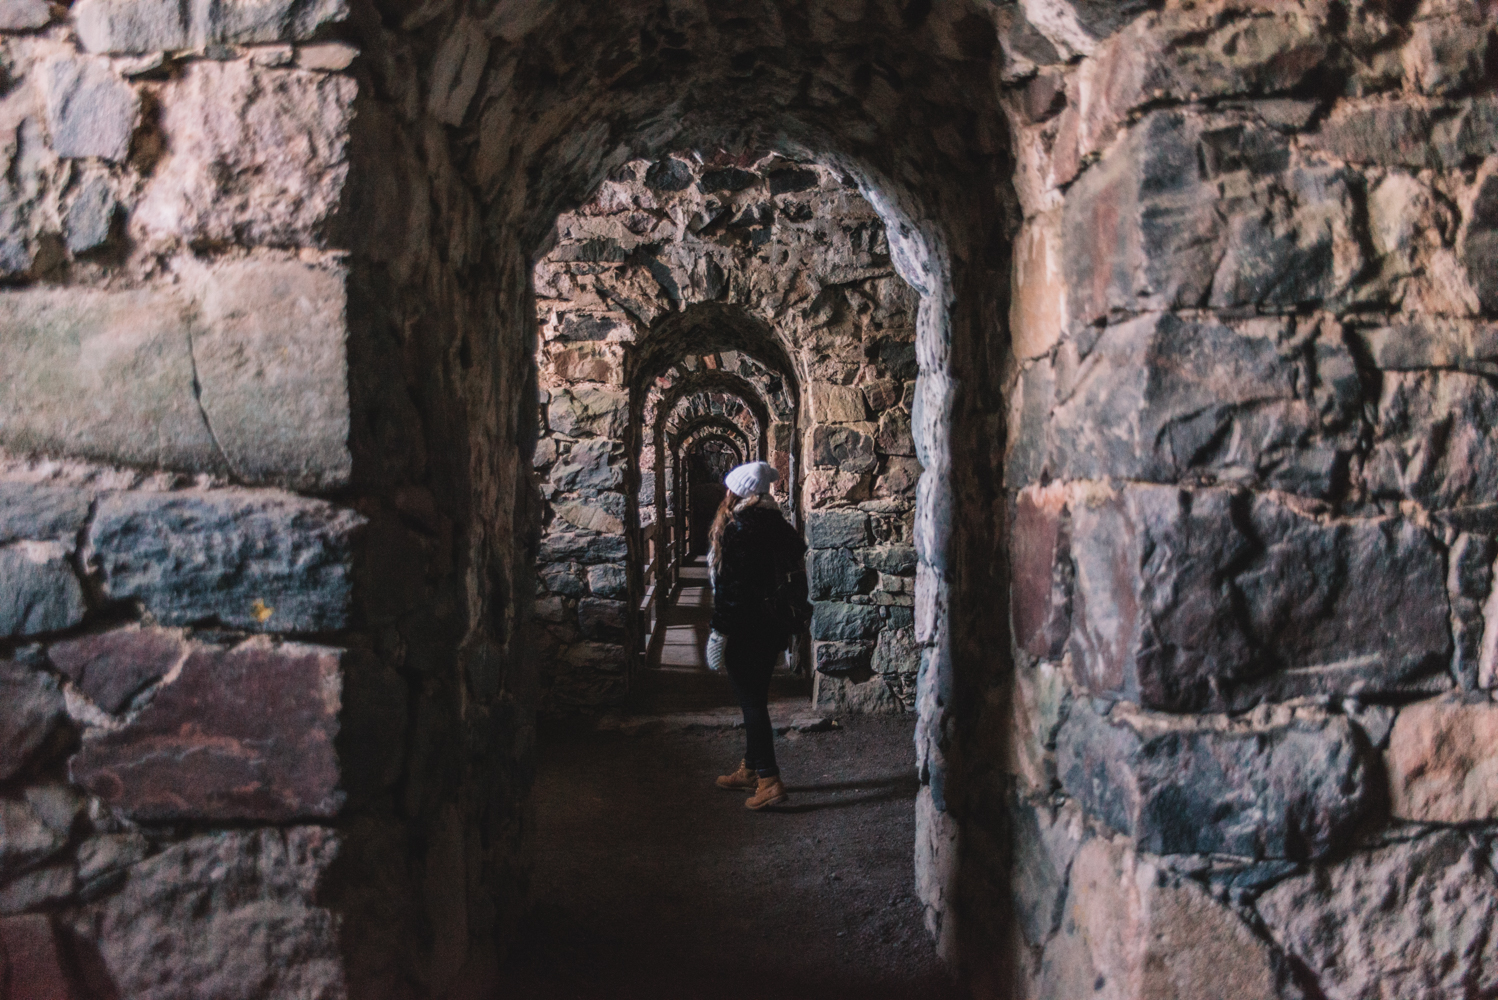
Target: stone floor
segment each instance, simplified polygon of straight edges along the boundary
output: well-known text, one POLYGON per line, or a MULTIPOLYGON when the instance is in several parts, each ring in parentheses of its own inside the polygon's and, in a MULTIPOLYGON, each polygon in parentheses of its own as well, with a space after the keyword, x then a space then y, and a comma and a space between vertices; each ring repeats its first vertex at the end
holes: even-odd
POLYGON ((726 679, 705 670, 694 636, 704 632, 711 597, 704 581, 687 576, 671 617, 662 668, 642 671, 626 714, 595 725, 544 729, 537 782, 533 905, 496 996, 505 1000, 746 1000, 750 998, 896 1000, 959 996, 936 960, 913 891, 915 769, 912 720, 904 717, 833 720, 810 713, 807 681, 787 674, 776 679, 777 754, 792 798, 786 806, 757 814, 742 808, 743 793, 721 792, 711 781, 742 756, 742 734, 726 679))

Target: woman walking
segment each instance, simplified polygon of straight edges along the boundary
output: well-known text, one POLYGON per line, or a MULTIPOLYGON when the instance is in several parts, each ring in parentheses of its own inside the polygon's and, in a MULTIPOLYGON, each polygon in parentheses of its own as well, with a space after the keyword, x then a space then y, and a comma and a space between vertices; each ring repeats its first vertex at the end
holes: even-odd
POLYGON ((810 615, 803 558, 806 546, 769 493, 779 473, 768 463, 756 462, 735 467, 724 479, 728 489, 710 530, 709 568, 714 590, 714 607, 707 653, 709 666, 726 670, 742 707, 746 733, 746 753, 737 771, 716 779, 720 788, 753 790, 745 805, 753 811, 788 800, 776 762, 768 704, 771 676, 777 658, 810 615))

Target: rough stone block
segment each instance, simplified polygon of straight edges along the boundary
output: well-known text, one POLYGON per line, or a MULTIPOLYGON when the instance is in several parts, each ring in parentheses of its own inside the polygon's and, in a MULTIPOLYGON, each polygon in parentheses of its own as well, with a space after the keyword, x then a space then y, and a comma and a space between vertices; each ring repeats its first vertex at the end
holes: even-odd
POLYGON ((1072 862, 1062 924, 1043 954, 1039 1000, 1074 1000, 1083 996, 1104 1000, 1189 1000, 1216 996, 1261 1000, 1304 1000, 1285 962, 1236 913, 1212 898, 1199 884, 1170 875, 1153 861, 1099 837, 1082 845, 1072 862))
POLYGON ((105 292, 70 288, 11 290, 0 293, 0 442, 16 451, 74 455, 132 465, 153 466, 224 474, 229 471, 211 436, 195 396, 190 321, 191 303, 175 289, 105 292))
POLYGON ((1316 383, 1304 347, 1281 350, 1287 328, 1278 320, 1252 322, 1233 327, 1211 321, 1192 322, 1170 314, 1154 314, 1106 328, 1081 367, 1065 401, 1054 407, 1046 424, 1046 466, 1057 479, 1120 477, 1158 482, 1178 481, 1196 470, 1214 470, 1239 478, 1246 473, 1287 491, 1323 496, 1332 489, 1336 471, 1357 445, 1357 426, 1352 420, 1361 393, 1354 364, 1340 341, 1318 343, 1316 383))
POLYGON ((140 111, 140 103, 135 91, 112 71, 106 60, 60 56, 47 61, 41 68, 41 79, 52 149, 63 158, 95 157, 121 163, 126 159, 140 111))
POLYGON ((1319 151, 1351 163, 1418 169, 1448 170, 1498 153, 1498 98, 1486 95, 1444 105, 1400 100, 1365 104, 1347 104, 1326 119, 1317 133, 1304 137, 1303 144, 1308 150, 1319 151))
POLYGON ((602 534, 585 531, 565 531, 551 530, 543 536, 537 559, 538 565, 570 560, 591 564, 618 562, 627 558, 627 542, 622 534, 602 534))
POLYGON ((323 246, 329 241, 328 224, 341 204, 348 171, 347 144, 357 83, 344 75, 256 68, 243 61, 195 61, 159 91, 160 129, 170 154, 150 177, 131 216, 132 234, 148 242, 208 242, 255 246, 323 246))
POLYGON ((1066 288, 1061 257, 1062 247, 1059 213, 1052 213, 1027 222, 1016 240, 1009 321, 1012 347, 1016 359, 1027 359, 1045 355, 1060 339, 1068 325, 1066 288))
POLYGON ((1498 991, 1498 884, 1489 859, 1480 854, 1462 832, 1443 831, 1411 841, 1352 854, 1347 860, 1282 881, 1259 898, 1256 909, 1279 946, 1303 964, 1328 1000, 1428 1000, 1435 997, 1483 996, 1498 991))
POLYGON ((891 409, 880 412, 875 441, 877 449, 882 454, 900 456, 914 456, 915 450, 909 413, 901 409, 891 409))
POLYGON ((1364 259, 1352 222, 1356 211, 1348 172, 1332 168, 1289 167, 1288 139, 1273 129, 1247 121, 1207 119, 1171 109, 1148 114, 1100 163, 1085 172, 1067 195, 1062 226, 1071 324, 1088 324, 1115 311, 1255 305, 1276 308, 1333 300, 1347 292, 1364 259), (1286 206, 1283 211, 1265 212, 1266 199, 1286 206))
POLYGON ((1314 859, 1339 848, 1377 800, 1351 726, 1342 716, 1265 725, 1239 724, 1214 729, 1196 722, 1145 716, 1117 707, 1105 718, 1078 703, 1060 730, 1057 743, 1057 769, 1064 788, 1090 813, 1133 839, 1139 849, 1158 854, 1222 853, 1255 858, 1314 859))
POLYGON ((200 313, 191 338, 202 412, 226 460, 240 481, 315 491, 333 490, 347 484, 353 463, 348 444, 350 412, 346 343, 347 338, 345 276, 339 268, 312 267, 292 260, 251 258, 198 270, 191 276, 200 313))
POLYGON ((1434 692, 1450 685, 1445 669, 1451 648, 1443 555, 1426 531, 1399 517, 1324 522, 1298 513, 1265 496, 1250 500, 1225 491, 1138 486, 1072 503, 1072 555, 1076 571, 1072 624, 1073 662, 1079 681, 1094 692, 1120 696, 1148 707, 1178 711, 1243 709, 1262 701, 1317 695, 1362 696, 1434 692))
POLYGON ((590 639, 599 640, 617 640, 623 638, 627 621, 627 602, 594 598, 582 598, 578 603, 578 624, 582 633, 590 639))
POLYGON ((1467 89, 1482 79, 1492 35, 1476 25, 1451 18, 1415 21, 1410 27, 1410 37, 1401 50, 1401 59, 1406 77, 1423 93, 1437 95, 1467 89))
POLYGON ((856 676, 860 679, 866 679, 869 673, 874 644, 867 642, 816 642, 814 646, 814 656, 817 671, 828 676, 837 677, 856 676))
POLYGON ((68 250, 75 255, 83 254, 104 244, 110 236, 118 205, 107 177, 96 175, 82 182, 68 206, 64 220, 65 240, 68 250))
POLYGON ((108 598, 140 600, 163 625, 182 625, 208 621, 255 631, 296 632, 333 631, 345 627, 349 613, 354 535, 364 522, 356 513, 326 503, 271 491, 230 490, 114 494, 101 499, 89 535, 92 557, 101 568, 103 589, 108 598))
POLYGON ((48 826, 29 802, 0 798, 0 880, 6 880, 20 872, 44 862, 65 847, 68 839, 66 831, 58 831, 48 826))
POLYGON ((7 986, 6 1000, 72 1000, 79 997, 67 972, 64 958, 50 917, 38 914, 0 918, 0 983, 7 986))
POLYGON ((346 0, 193 0, 189 3, 173 0, 79 0, 72 9, 79 36, 87 51, 103 53, 137 54, 215 44, 249 44, 300 41, 311 37, 321 25, 346 18, 349 9, 346 0))
POLYGON ((69 560, 70 548, 58 542, 21 541, 0 547, 0 638, 25 637, 64 630, 80 623, 87 609, 81 586, 69 560))
POLYGON ((285 829, 235 830, 194 836, 131 868, 122 890, 88 908, 77 932, 100 959, 94 995, 103 996, 106 986, 133 1000, 178 1000, 185 997, 249 1000, 266 996, 335 998, 346 994, 336 917, 316 903, 319 886, 338 852, 339 839, 333 831, 313 826, 285 829))
POLYGON ((872 639, 881 627, 880 609, 874 606, 850 604, 832 601, 815 602, 811 628, 812 638, 821 641, 846 641, 872 639))
POLYGON ((587 573, 588 590, 597 596, 615 598, 627 595, 628 583, 625 567, 617 564, 603 564, 588 567, 587 573))
POLYGON ((596 489, 613 490, 623 485, 624 472, 621 465, 611 463, 616 442, 602 438, 579 441, 573 444, 569 451, 558 459, 551 470, 550 481, 558 490, 596 489))
POLYGON ((625 432, 624 418, 627 413, 627 392, 620 388, 583 385, 555 392, 547 408, 547 423, 551 430, 574 437, 599 437, 620 440, 625 432))
POLYGON ((273 645, 261 639, 231 649, 199 647, 188 655, 177 676, 162 686, 136 719, 121 729, 89 734, 70 762, 70 778, 130 817, 143 821, 245 821, 275 822, 336 815, 343 802, 335 745, 343 681, 339 650, 300 644, 273 645))
POLYGON ((865 397, 859 388, 814 381, 810 386, 811 418, 818 424, 864 422, 867 418, 865 397))
POLYGON ((1066 491, 1063 487, 1028 487, 1017 496, 1010 544, 1012 617, 1016 643, 1033 657, 1060 656, 1070 627, 1069 581, 1066 570, 1069 565, 1069 527, 1066 516, 1066 491))
POLYGON ((1431 508, 1447 508, 1490 502, 1498 492, 1498 448, 1490 429, 1498 425, 1498 390, 1487 378, 1462 372, 1390 372, 1384 375, 1373 450, 1364 469, 1368 485, 1378 495, 1399 499, 1412 498, 1431 508))
POLYGON ((873 472, 878 464, 874 448, 874 437, 857 428, 845 426, 818 426, 813 429, 812 458, 814 464, 857 474, 873 472))
POLYGON ((1490 314, 1498 311, 1498 175, 1490 175, 1483 181, 1469 213, 1466 232, 1460 250, 1462 263, 1484 309, 1490 314))
POLYGON ((43 27, 51 21, 50 4, 45 0, 0 0, 0 31, 27 31, 43 27))
POLYGON ((0 545, 19 540, 73 540, 87 519, 92 496, 87 491, 65 487, 13 482, 0 482, 0 545))
POLYGON ((183 661, 190 650, 180 631, 131 625, 105 633, 85 636, 52 644, 47 651, 48 660, 75 684, 82 693, 107 713, 118 713, 145 687, 165 676, 183 661))
POLYGON ((807 526, 809 542, 812 548, 859 547, 868 543, 868 515, 862 511, 852 510, 815 510, 808 513, 807 526))
POLYGON ((1418 703, 1401 708, 1390 736, 1386 759, 1391 785, 1391 807, 1394 816, 1414 822, 1456 824, 1490 822, 1498 818, 1498 762, 1492 751, 1498 744, 1498 705, 1486 699, 1471 703, 1443 700, 1418 703))
POLYGON ((880 632, 870 665, 874 672, 882 674, 904 674, 915 675, 919 670, 921 648, 915 637, 913 628, 887 628, 880 632))
POLYGON ((849 549, 837 548, 833 549, 812 549, 807 556, 808 577, 812 599, 840 597, 866 592, 874 582, 874 571, 858 563, 849 549))
POLYGON ((63 694, 56 679, 28 661, 13 659, 0 659, 0 781, 7 781, 30 766, 37 752, 48 745, 52 736, 65 717, 63 694))
POLYGON ((859 715, 892 714, 904 711, 904 706, 886 678, 877 674, 870 677, 833 675, 819 672, 814 677, 813 704, 821 711, 859 715))

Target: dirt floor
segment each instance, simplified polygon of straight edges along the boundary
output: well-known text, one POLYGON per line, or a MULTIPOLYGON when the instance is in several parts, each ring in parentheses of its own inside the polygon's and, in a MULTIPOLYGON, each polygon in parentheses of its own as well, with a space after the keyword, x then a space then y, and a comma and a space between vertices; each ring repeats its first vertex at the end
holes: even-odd
POLYGON ((756 814, 743 807, 744 794, 718 790, 711 778, 734 767, 742 753, 742 731, 701 729, 633 735, 576 728, 545 732, 536 791, 537 819, 533 912, 501 980, 501 996, 513 1000, 760 1000, 840 1000, 945 1000, 959 996, 934 955, 913 890, 914 799, 917 792, 911 720, 863 718, 820 733, 792 731, 777 739, 777 754, 792 798, 786 806, 756 814))

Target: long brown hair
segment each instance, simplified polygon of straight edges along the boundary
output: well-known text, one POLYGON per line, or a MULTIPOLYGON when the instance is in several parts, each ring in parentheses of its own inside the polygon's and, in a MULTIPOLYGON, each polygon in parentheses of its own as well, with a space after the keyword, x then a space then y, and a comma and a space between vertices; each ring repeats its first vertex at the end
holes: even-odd
POLYGON ((722 553, 722 538, 727 526, 734 516, 734 509, 744 499, 730 490, 725 490, 725 495, 716 512, 709 534, 711 569, 715 578, 721 567, 722 553))

